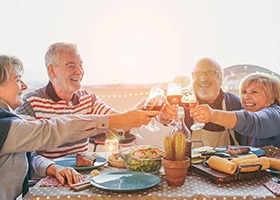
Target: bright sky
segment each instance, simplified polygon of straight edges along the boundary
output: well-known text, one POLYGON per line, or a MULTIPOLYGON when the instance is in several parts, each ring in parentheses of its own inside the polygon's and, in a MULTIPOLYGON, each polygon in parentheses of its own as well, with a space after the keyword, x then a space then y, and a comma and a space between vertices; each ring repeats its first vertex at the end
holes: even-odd
POLYGON ((204 57, 211 57, 215 59, 224 67, 239 64, 252 64, 268 68, 276 73, 280 73, 280 14, 279 10, 280 4, 279 0, 145 0, 12 0, 0 0, 0 53, 15 55, 21 59, 25 66, 24 80, 28 82, 47 82, 48 78, 44 64, 44 56, 48 46, 52 43, 60 41, 75 42, 78 46, 84 62, 85 76, 82 84, 133 83, 155 83, 172 81, 175 76, 189 76, 192 68, 198 59, 204 57))

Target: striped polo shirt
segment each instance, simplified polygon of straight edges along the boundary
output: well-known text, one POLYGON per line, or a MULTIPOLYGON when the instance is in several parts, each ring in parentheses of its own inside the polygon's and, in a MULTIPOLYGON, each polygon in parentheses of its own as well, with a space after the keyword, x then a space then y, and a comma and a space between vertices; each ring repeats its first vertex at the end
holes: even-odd
MULTIPOLYGON (((117 112, 116 110, 110 107, 100 99, 93 94, 86 90, 80 90, 74 93, 72 99, 68 104, 65 100, 60 99, 55 92, 50 81, 45 87, 36 90, 29 93, 24 96, 24 104, 17 109, 17 114, 28 115, 34 117, 35 119, 39 119, 43 118, 48 119, 62 115, 85 114, 109 114, 113 112, 117 112)), ((50 149, 42 152, 37 152, 47 158, 52 159, 56 158, 61 157, 79 152, 86 152, 88 149, 89 142, 88 138, 73 142, 67 143, 54 149, 50 149)))

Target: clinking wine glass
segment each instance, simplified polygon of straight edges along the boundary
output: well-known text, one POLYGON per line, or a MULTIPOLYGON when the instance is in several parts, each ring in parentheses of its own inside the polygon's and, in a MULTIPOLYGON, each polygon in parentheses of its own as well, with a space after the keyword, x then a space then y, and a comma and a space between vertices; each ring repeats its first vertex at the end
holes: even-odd
MULTIPOLYGON (((198 102, 197 101, 196 96, 193 90, 191 90, 187 92, 182 96, 181 102, 182 106, 186 109, 190 109, 195 107, 196 106, 198 102)), ((195 122, 194 123, 191 127, 190 126, 191 130, 198 130, 202 129, 205 125, 205 123, 201 123, 195 122)))
MULTIPOLYGON (((144 110, 153 110, 160 111, 163 105, 164 99, 164 91, 162 88, 158 87, 151 88, 149 95, 144 104, 143 107, 144 110)), ((155 132, 159 130, 160 129, 158 125, 157 126, 153 118, 146 127, 149 130, 153 132, 155 132)))
MULTIPOLYGON (((174 106, 176 106, 178 107, 181 102, 182 94, 182 88, 181 83, 175 82, 170 82, 169 84, 168 82, 167 89, 167 99, 168 103, 174 106)), ((173 120, 168 124, 173 125, 175 125, 177 121, 173 120)))
POLYGON ((168 82, 167 89, 167 100, 170 104, 178 106, 180 104, 182 95, 182 87, 180 83, 176 82, 170 82, 169 84, 168 82))

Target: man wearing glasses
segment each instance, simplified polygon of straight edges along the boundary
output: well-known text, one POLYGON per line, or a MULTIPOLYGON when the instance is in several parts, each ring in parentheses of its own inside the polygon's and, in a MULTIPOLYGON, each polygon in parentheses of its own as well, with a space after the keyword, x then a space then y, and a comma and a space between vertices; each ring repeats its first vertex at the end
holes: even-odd
MULTIPOLYGON (((223 75, 223 71, 218 63, 214 60, 210 58, 201 58, 196 64, 192 72, 193 85, 193 89, 196 95, 199 104, 208 104, 211 108, 230 111, 234 110, 238 110, 242 109, 241 103, 239 98, 237 95, 227 92, 223 91, 222 86, 223 75)), ((206 123, 203 129, 192 131, 192 140, 202 141, 205 146, 209 146, 214 147, 232 145, 246 145, 246 139, 238 133, 221 126, 211 123, 206 123)), ((187 126, 190 127, 193 123, 193 119, 189 115, 189 110, 185 110, 185 121, 187 126)))

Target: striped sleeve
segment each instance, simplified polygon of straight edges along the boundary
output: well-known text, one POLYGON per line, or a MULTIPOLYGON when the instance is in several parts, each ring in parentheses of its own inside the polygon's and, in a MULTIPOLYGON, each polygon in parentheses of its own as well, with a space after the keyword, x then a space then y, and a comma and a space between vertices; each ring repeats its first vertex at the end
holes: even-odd
POLYGON ((106 103, 99 98, 96 97, 96 99, 93 104, 92 113, 93 114, 105 114, 103 115, 114 113, 118 113, 120 112, 115 109, 106 104, 106 103))

